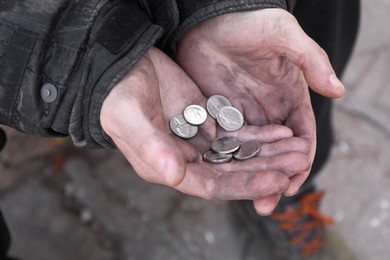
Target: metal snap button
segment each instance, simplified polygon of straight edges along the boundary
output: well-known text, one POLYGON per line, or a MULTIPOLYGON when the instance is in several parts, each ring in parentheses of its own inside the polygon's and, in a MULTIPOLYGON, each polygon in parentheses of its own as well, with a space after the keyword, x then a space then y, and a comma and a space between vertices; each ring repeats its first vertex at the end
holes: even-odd
POLYGON ((46 83, 42 86, 41 91, 41 97, 46 103, 50 103, 54 102, 57 98, 58 94, 57 88, 53 84, 49 83, 46 83))

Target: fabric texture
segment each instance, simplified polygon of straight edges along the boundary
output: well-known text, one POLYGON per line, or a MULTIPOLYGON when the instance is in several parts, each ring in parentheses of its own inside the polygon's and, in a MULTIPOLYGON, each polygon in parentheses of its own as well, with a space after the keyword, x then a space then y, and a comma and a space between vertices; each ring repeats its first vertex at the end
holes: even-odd
POLYGON ((105 97, 120 79, 161 36, 164 30, 161 26, 152 24, 148 15, 136 1, 116 0, 111 1, 103 0, 62 0, 34 1, 23 0, 19 1, 0 1, 0 71, 2 75, 0 79, 0 123, 30 134, 45 136, 54 136, 71 135, 76 146, 91 148, 102 147, 112 147, 112 142, 102 131, 99 120, 101 106, 105 97), (48 102, 42 95, 54 96, 54 101, 48 102), (49 83, 53 88, 49 90, 42 87, 49 83))
POLYGON ((179 20, 179 24, 177 28, 170 37, 165 51, 172 56, 175 56, 176 45, 177 41, 190 29, 194 26, 210 18, 232 12, 256 10, 267 8, 282 8, 286 10, 292 10, 295 0, 282 1, 276 0, 203 0, 195 1, 189 0, 177 0, 177 5, 180 16, 179 20))

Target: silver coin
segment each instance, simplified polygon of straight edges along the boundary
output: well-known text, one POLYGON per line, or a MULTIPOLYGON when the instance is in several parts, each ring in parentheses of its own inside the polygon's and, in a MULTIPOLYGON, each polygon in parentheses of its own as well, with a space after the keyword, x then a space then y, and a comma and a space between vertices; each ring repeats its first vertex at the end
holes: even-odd
POLYGON ((228 106, 232 106, 232 105, 229 100, 225 97, 220 95, 214 95, 209 98, 208 99, 206 105, 207 110, 212 117, 216 119, 217 117, 218 111, 223 107, 228 106))
POLYGON ((210 150, 210 151, 205 152, 203 155, 203 159, 208 162, 211 163, 216 164, 230 162, 233 158, 232 154, 220 154, 210 150))
POLYGON ((200 125, 204 123, 206 121, 207 117, 207 113, 205 109, 201 106, 197 105, 189 105, 184 111, 184 117, 187 122, 193 125, 200 125))
POLYGON ((260 142, 255 140, 250 140, 252 141, 248 141, 241 143, 240 147, 233 155, 233 157, 237 160, 245 160, 250 159, 255 157, 260 153, 261 149, 261 144, 260 142))
POLYGON ((173 132, 174 133, 178 136, 186 139, 194 137, 197 133, 198 131, 198 127, 190 124, 185 120, 183 115, 178 115, 176 116, 170 120, 170 127, 173 132))
POLYGON ((237 109, 233 107, 232 107, 227 106, 220 109, 217 115, 217 119, 218 123, 221 127, 227 131, 236 131, 240 129, 243 126, 244 120, 242 113, 237 109))
POLYGON ((230 136, 225 136, 215 139, 211 144, 211 148, 214 152, 222 154, 227 154, 232 153, 238 150, 240 146, 240 142, 238 138, 230 136))

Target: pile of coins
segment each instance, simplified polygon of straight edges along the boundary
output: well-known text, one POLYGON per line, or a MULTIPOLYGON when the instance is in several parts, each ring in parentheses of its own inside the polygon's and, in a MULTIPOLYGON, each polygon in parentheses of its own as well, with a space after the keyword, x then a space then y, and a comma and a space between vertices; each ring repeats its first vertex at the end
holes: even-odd
MULTIPOLYGON (((238 109, 233 107, 230 102, 226 97, 219 95, 214 95, 209 98, 206 104, 207 112, 202 106, 196 105, 189 105, 184 111, 183 115, 178 115, 170 120, 170 129, 179 137, 186 139, 194 137, 198 132, 198 126, 204 123, 207 119, 208 114, 215 119, 222 128, 227 131, 237 131, 244 125, 244 119, 242 114, 238 109)), ((248 141, 241 143, 238 138, 230 136, 225 136, 215 139, 210 146, 212 149, 203 154, 203 159, 208 162, 213 163, 223 163, 228 162, 234 159, 239 160, 246 160, 254 157, 261 151, 261 143, 255 140, 248 141)))
POLYGON ((242 161, 243 160, 247 160, 252 158, 258 155, 261 149, 261 143, 255 140, 252 140, 241 143, 238 138, 230 136, 224 136, 216 139, 211 143, 211 150, 210 150, 203 154, 203 159, 208 162, 213 163, 222 163, 229 162, 234 159, 242 161))

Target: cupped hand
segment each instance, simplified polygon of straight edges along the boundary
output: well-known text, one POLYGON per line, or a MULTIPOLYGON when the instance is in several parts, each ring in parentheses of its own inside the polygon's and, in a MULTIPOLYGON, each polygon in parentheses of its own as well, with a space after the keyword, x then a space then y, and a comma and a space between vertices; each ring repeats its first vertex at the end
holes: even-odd
MULTIPOLYGON (((293 132, 295 137, 306 143, 309 148, 306 153, 301 154, 306 157, 309 167, 303 171, 290 176, 290 185, 285 195, 294 195, 307 178, 315 155, 316 139, 315 121, 308 90, 308 83, 314 91, 328 97, 339 97, 343 95, 344 88, 341 82, 337 79, 326 54, 314 41, 305 34, 293 16, 284 10, 278 9, 264 9, 257 11, 240 12, 223 15, 206 21, 191 29, 178 43, 176 61, 191 77, 206 96, 217 94, 224 95, 232 101, 233 105, 243 111, 248 125, 261 126, 269 124, 280 124, 289 127, 293 132)), ((268 198, 255 201, 258 208, 272 208, 275 200, 280 196, 274 195, 268 198)))
POLYGON ((217 128, 214 119, 209 118, 200 128, 198 135, 189 141, 182 140, 171 133, 168 124, 169 120, 177 114, 181 114, 185 107, 191 104, 205 105, 206 99, 191 79, 171 60, 159 50, 152 48, 108 95, 103 104, 101 114, 101 124, 104 129, 131 164, 138 175, 149 182, 161 184, 174 188, 182 192, 208 199, 228 200, 233 199, 256 199, 285 192, 289 185, 288 173, 301 170, 307 166, 305 159, 298 156, 292 166, 289 153, 295 150, 307 149, 301 143, 293 138, 291 130, 284 126, 270 125, 265 127, 247 126, 234 134, 243 140, 256 139, 264 143, 262 151, 258 157, 247 161, 230 163, 223 165, 215 165, 203 162, 202 153, 208 149, 209 142, 217 136, 217 128), (284 146, 283 141, 292 144, 284 146))

